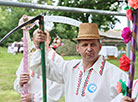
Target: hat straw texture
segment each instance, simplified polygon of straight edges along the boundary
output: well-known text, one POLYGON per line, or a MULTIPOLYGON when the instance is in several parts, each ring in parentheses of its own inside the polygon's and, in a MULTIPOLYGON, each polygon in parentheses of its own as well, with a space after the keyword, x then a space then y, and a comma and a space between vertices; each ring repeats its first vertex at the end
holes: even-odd
POLYGON ((76 40, 87 39, 101 39, 104 37, 100 37, 98 29, 98 25, 95 23, 81 23, 79 27, 79 30, 78 37, 72 40, 76 40))

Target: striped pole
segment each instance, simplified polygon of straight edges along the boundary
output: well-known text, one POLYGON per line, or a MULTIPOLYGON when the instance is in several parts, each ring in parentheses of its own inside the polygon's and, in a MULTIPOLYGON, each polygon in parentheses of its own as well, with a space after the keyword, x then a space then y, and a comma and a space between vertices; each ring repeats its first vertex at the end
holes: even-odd
MULTIPOLYGON (((28 65, 29 67, 28 62, 28 44, 27 37, 24 29, 23 31, 23 49, 24 47, 23 54, 23 68, 24 72, 28 73, 28 65)), ((23 93, 26 94, 28 93, 28 83, 27 83, 23 85, 23 93)))
MULTIPOLYGON (((43 87, 43 102, 47 102, 47 98, 46 89, 47 89, 46 82, 46 75, 45 62, 45 43, 43 42, 40 43, 41 55, 41 59, 42 73, 42 79, 43 85, 42 83, 43 87)), ((44 32, 44 18, 42 15, 39 20, 40 29, 44 32)))
POLYGON ((128 89, 127 96, 131 97, 132 88, 133 84, 134 75, 135 73, 135 69, 136 55, 136 40, 138 25, 138 10, 136 10, 135 12, 134 10, 133 17, 133 27, 132 31, 131 44, 130 58, 131 62, 130 63, 129 76, 128 85, 128 89))

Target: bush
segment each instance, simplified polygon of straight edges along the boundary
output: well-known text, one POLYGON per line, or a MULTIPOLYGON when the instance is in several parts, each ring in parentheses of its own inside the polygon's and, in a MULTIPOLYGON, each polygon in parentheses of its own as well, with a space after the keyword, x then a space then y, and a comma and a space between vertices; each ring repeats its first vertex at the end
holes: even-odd
POLYGON ((56 51, 57 53, 63 56, 70 56, 75 55, 79 55, 76 50, 76 44, 73 42, 67 39, 62 39, 62 43, 64 43, 64 45, 57 48, 56 51))

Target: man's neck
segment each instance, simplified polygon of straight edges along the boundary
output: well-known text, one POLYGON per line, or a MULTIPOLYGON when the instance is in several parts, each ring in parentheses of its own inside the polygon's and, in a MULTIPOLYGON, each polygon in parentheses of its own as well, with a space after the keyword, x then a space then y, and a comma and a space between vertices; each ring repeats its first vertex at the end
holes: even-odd
POLYGON ((98 57, 91 61, 83 60, 84 70, 84 72, 92 66, 93 66, 95 62, 96 62, 99 57, 98 55, 98 57))

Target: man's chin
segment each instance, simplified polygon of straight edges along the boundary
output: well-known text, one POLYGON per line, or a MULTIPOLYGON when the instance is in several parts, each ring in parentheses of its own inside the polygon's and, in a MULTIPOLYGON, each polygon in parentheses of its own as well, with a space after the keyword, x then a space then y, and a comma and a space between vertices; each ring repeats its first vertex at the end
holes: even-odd
POLYGON ((85 58, 89 61, 93 61, 94 59, 94 57, 92 56, 88 56, 85 58))

